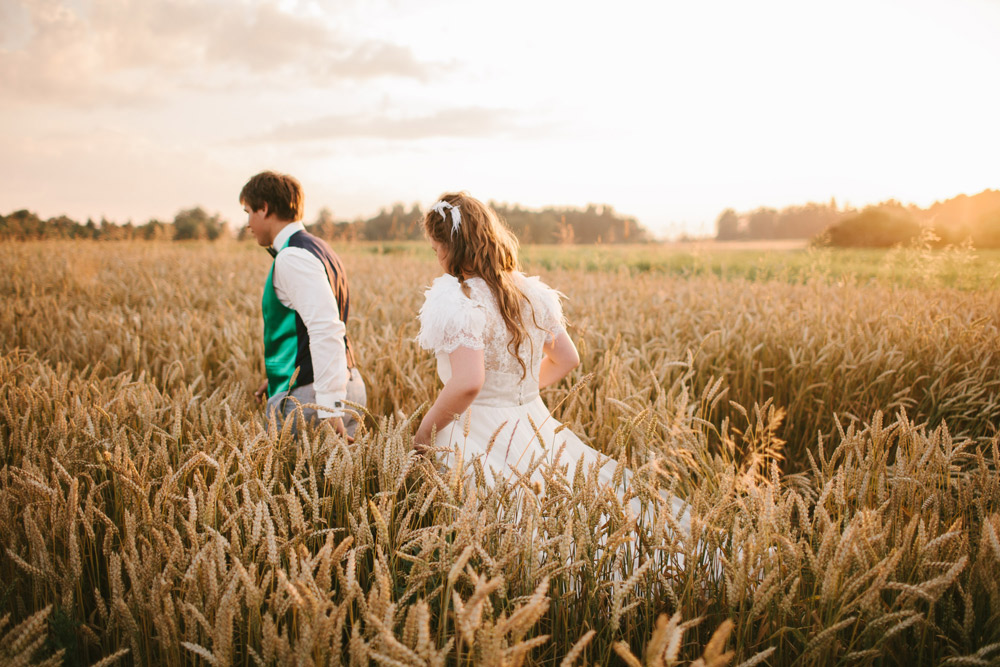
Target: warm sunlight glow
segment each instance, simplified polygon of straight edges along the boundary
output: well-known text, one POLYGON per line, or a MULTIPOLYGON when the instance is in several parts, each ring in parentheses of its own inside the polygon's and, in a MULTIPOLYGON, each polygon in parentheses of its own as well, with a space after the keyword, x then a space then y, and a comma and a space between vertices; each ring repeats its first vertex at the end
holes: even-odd
POLYGON ((248 175, 266 167, 295 173, 306 187, 307 220, 325 205, 340 219, 369 214, 396 201, 429 203, 443 190, 463 188, 485 198, 532 206, 607 203, 664 235, 710 233, 721 210, 836 200, 857 206, 890 198, 925 206, 936 200, 1000 186, 999 88, 993 84, 1000 55, 1000 4, 986 0, 874 0, 663 3, 624 0, 612 9, 605 3, 511 1, 500 7, 448 0, 325 3, 211 0, 204 2, 70 0, 43 3, 15 0, 0 7, 0 210, 31 208, 40 214, 142 221, 200 204, 237 222, 236 194, 248 175))

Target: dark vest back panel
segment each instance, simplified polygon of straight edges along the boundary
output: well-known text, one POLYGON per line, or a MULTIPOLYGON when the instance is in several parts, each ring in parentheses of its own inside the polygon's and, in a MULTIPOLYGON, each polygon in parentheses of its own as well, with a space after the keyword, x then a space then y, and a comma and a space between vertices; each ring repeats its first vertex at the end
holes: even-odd
MULTIPOLYGON (((267 370, 270 395, 314 382, 314 371, 310 352, 308 331, 304 322, 297 312, 281 304, 273 290, 273 273, 276 267, 272 265, 262 300, 265 334, 265 365, 267 370), (295 378, 294 386, 291 381, 294 374, 295 378)), ((339 258, 324 241, 301 230, 292 235, 283 247, 276 250, 269 249, 274 256, 289 246, 305 250, 317 258, 324 266, 328 281, 338 306, 340 320, 347 324, 349 309, 349 289, 344 268, 339 258)), ((344 338, 348 368, 354 368, 355 362, 351 344, 345 332, 344 338)))
MULTIPOLYGON (((325 267, 328 280, 336 300, 341 321, 347 326, 349 311, 349 287, 344 267, 340 259, 325 241, 304 231, 298 231, 290 237, 286 246, 304 249, 319 259, 325 267)), ((305 324, 296 312, 296 322, 299 344, 297 359, 297 365, 300 369, 295 386, 300 386, 312 383, 314 379, 311 357, 308 342, 308 334, 305 324)), ((353 368, 355 363, 351 344, 345 330, 345 344, 348 368, 353 368)))

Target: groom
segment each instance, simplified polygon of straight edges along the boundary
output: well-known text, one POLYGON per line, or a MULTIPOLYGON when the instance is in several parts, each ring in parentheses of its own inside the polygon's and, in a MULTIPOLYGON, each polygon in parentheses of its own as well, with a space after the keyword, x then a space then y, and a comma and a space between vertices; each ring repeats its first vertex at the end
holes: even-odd
POLYGON ((253 176, 240 192, 240 202, 248 216, 248 226, 259 245, 266 247, 274 259, 263 292, 264 345, 267 380, 254 394, 260 400, 267 396, 265 413, 269 418, 273 414, 280 423, 297 409, 297 404, 315 403, 325 409, 302 408, 306 421, 325 420, 338 433, 352 438, 358 423, 356 414, 344 411, 344 400, 364 406, 367 398, 364 381, 357 368, 346 329, 349 307, 349 290, 345 270, 339 258, 326 242, 308 233, 300 221, 304 212, 302 186, 293 176, 267 171, 253 176))

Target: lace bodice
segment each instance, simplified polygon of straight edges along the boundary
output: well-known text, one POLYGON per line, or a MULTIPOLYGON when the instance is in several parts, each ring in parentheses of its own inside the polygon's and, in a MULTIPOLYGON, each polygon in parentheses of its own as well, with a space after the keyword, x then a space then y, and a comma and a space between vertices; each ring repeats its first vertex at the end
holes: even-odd
POLYGON ((489 286, 481 278, 471 278, 464 281, 469 291, 467 296, 457 278, 447 274, 439 277, 427 291, 419 317, 421 326, 418 342, 421 347, 436 352, 439 378, 446 383, 451 376, 450 353, 460 346, 484 351, 485 381, 475 402, 482 405, 500 406, 525 404, 538 396, 538 377, 544 345, 565 330, 559 293, 545 284, 537 277, 528 277, 516 272, 515 281, 527 298, 521 313, 529 334, 518 351, 518 356, 525 364, 527 371, 522 378, 522 368, 508 347, 510 336, 489 286))

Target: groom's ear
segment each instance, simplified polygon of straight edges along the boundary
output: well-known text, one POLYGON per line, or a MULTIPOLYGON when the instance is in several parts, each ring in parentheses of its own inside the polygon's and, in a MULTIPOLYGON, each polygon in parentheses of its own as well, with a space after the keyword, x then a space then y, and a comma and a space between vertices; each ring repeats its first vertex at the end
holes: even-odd
POLYGON ((262 208, 259 210, 263 211, 263 215, 262 217, 266 218, 268 214, 268 205, 266 201, 262 203, 262 208))

